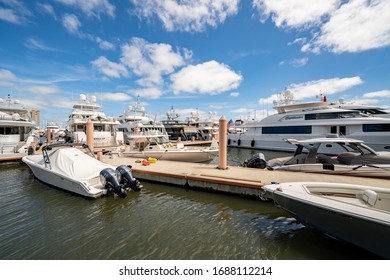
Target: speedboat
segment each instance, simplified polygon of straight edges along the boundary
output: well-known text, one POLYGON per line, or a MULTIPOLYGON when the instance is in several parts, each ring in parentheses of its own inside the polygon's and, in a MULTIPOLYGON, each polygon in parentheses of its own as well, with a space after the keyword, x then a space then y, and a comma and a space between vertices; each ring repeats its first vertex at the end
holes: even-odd
MULTIPOLYGON (((80 149, 73 147, 73 144, 53 144, 42 147, 42 154, 23 156, 22 161, 28 165, 37 179, 43 182, 61 189, 91 198, 96 198, 105 195, 115 194, 121 197, 126 197, 126 191, 131 189, 135 191, 139 191, 141 186, 138 180, 133 178, 130 166, 121 165, 116 167, 104 163, 87 154, 80 149)), ((88 146, 84 144, 82 147, 90 151, 88 146)))
MULTIPOLYGON (((321 173, 344 175, 348 175, 383 178, 390 178, 390 152, 385 151, 377 152, 366 145, 360 140, 335 137, 337 138, 319 138, 302 140, 288 139, 284 141, 296 146, 295 153, 291 156, 279 158, 275 158, 267 161, 263 168, 266 166, 268 169, 277 170, 295 171, 321 173), (336 155, 332 154, 336 151, 336 155)), ((246 162, 245 166, 252 167, 256 161, 253 158, 246 162)))
POLYGON ((183 143, 179 142, 173 143, 169 142, 167 135, 135 135, 130 138, 129 145, 124 149, 126 150, 120 152, 120 156, 139 158, 154 158, 158 160, 164 160, 188 162, 201 163, 209 163, 218 155, 219 149, 216 140, 212 140, 211 146, 205 148, 197 147, 185 147, 183 143))
POLYGON ((267 197, 271 198, 277 205, 294 216, 299 221, 306 226, 336 239, 353 244, 389 260, 390 258, 390 189, 368 186, 332 183, 310 182, 295 182, 293 183, 271 184, 263 187, 267 197))

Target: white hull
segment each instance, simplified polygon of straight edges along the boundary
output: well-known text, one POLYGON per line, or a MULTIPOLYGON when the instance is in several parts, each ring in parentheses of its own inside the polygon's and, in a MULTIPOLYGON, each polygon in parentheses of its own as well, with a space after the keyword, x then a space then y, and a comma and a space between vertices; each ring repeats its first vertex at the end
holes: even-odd
POLYGON ((158 160, 181 161, 182 162, 207 163, 210 162, 218 155, 218 150, 209 150, 211 151, 203 150, 196 150, 190 151, 192 150, 178 151, 168 151, 170 150, 164 151, 145 151, 141 152, 133 151, 123 153, 124 156, 138 158, 155 158, 158 160))
MULTIPOLYGON (((21 160, 29 166, 33 173, 36 178, 45 183, 59 188, 64 190, 84 196, 94 198, 100 197, 106 194, 106 189, 104 189, 102 185, 101 188, 92 188, 88 187, 86 182, 82 182, 74 180, 59 173, 49 169, 32 160, 27 157, 25 157, 21 160)), ((95 180, 97 184, 100 184, 98 176, 95 180)))
POLYGON ((279 206, 293 215, 302 223, 307 226, 332 237, 353 244, 387 259, 390 259, 390 189, 353 185, 329 183, 315 183, 303 182, 301 183, 289 183, 264 186, 264 188, 269 195, 279 206))
POLYGON ((319 163, 317 164, 302 164, 304 165, 297 164, 273 167, 274 170, 280 170, 301 172, 316 173, 328 174, 357 176, 368 177, 381 178, 390 179, 390 165, 383 165, 373 164, 372 166, 352 165, 347 166, 345 165, 332 165, 332 169, 330 169, 324 164, 319 163))

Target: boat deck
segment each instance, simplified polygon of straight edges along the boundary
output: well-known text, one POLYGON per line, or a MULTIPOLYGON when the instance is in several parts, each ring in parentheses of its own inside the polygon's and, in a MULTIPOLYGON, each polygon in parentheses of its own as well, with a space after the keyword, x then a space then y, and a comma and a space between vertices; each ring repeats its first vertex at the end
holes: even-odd
POLYGON ((273 171, 258 169, 246 168, 235 166, 231 166, 226 170, 219 170, 215 164, 206 164, 166 161, 160 160, 156 163, 145 166, 140 163, 140 159, 104 156, 102 160, 104 162, 116 166, 124 164, 132 166, 133 174, 137 179, 170 184, 186 187, 217 191, 240 195, 251 196, 257 197, 263 194, 262 186, 276 182, 280 183, 309 181, 316 182, 328 182, 352 184, 366 185, 380 187, 390 188, 390 180, 350 176, 307 173, 283 171, 273 171))

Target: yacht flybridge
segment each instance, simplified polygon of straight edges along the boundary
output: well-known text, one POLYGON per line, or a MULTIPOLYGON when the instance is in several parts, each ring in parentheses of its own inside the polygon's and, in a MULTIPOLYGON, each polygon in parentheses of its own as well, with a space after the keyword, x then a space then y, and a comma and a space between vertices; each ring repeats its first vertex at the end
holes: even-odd
POLYGON ((74 142, 86 142, 86 124, 89 119, 93 122, 94 132, 94 147, 104 147, 121 145, 124 141, 122 132, 118 132, 115 126, 120 123, 112 117, 107 117, 104 112, 100 111, 102 106, 96 103, 96 96, 88 97, 81 93, 79 102, 73 105, 73 109, 70 116, 69 115, 68 126, 70 136, 74 142))
POLYGON ((116 127, 119 131, 123 133, 125 143, 128 143, 132 136, 137 135, 149 135, 166 134, 167 138, 168 138, 164 125, 161 123, 157 122, 148 116, 147 115, 144 107, 142 106, 138 96, 136 104, 133 106, 130 105, 127 110, 123 114, 118 117, 119 124, 116 125, 116 127))
POLYGON ((324 137, 329 134, 335 134, 341 137, 347 137, 361 140, 376 151, 390 150, 390 119, 386 118, 372 117, 355 110, 336 108, 324 99, 320 101, 299 103, 295 102, 274 102, 274 108, 278 112, 259 121, 249 121, 239 126, 242 132, 236 133, 230 133, 228 136, 228 146, 235 147, 288 151, 294 151, 295 147, 283 139, 292 138, 299 140, 324 137))
POLYGON ((34 141, 38 140, 37 136, 34 133, 34 129, 38 126, 33 119, 33 114, 32 110, 21 104, 19 100, 15 99, 13 100, 9 94, 5 100, 0 97, 0 154, 25 153, 29 145, 34 141))

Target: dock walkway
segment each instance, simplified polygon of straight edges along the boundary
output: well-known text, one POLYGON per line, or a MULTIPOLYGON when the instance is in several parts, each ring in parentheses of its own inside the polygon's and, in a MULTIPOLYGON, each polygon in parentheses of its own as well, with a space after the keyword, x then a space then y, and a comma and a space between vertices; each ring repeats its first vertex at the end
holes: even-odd
POLYGON ((138 159, 121 157, 112 158, 108 156, 104 156, 102 161, 115 166, 122 165, 131 165, 135 177, 140 180, 145 180, 176 185, 184 187, 216 191, 247 196, 258 197, 263 194, 262 186, 276 182, 280 183, 291 182, 328 182, 354 184, 382 187, 390 188, 390 180, 369 178, 352 176, 321 174, 284 171, 273 171, 258 169, 246 168, 235 166, 231 166, 226 170, 219 170, 215 164, 206 164, 166 161, 160 160, 147 166, 142 165, 138 159))

